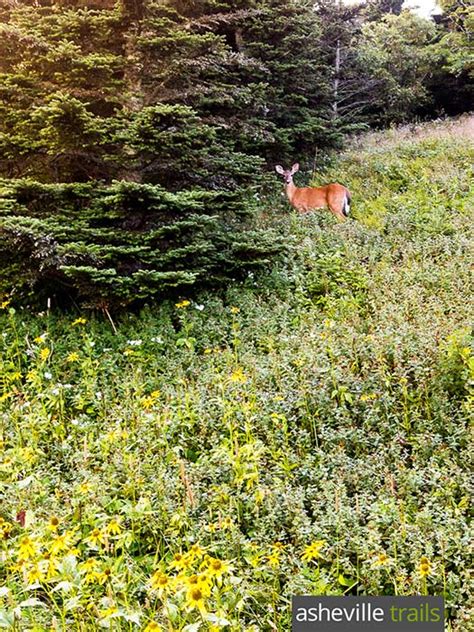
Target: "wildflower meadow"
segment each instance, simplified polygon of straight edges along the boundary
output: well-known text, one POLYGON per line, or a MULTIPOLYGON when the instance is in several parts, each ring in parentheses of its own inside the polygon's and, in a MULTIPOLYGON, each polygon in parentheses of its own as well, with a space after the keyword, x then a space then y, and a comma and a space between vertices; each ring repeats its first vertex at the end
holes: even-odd
POLYGON ((274 194, 262 199, 261 226, 271 226, 287 245, 282 256, 223 289, 197 291, 125 312, 71 307, 65 311, 18 301, 6 292, 0 302, 0 628, 25 632, 111 630, 185 632, 290 630, 290 595, 444 595, 450 632, 472 631, 469 579, 469 420, 472 413, 472 274, 473 146, 467 141, 473 118, 466 118, 365 135, 316 171, 315 181, 342 179, 353 192, 353 219, 338 224, 328 211, 298 217, 280 196, 280 183, 275 180, 274 194))

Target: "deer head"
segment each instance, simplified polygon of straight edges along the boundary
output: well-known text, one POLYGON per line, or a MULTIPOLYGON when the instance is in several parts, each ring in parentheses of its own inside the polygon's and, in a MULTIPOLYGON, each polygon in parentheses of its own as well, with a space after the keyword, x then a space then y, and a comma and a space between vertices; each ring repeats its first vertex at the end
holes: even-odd
POLYGON ((285 170, 281 165, 276 165, 275 168, 276 172, 284 177, 286 185, 287 184, 292 184, 293 182, 293 176, 299 169, 299 164, 295 163, 289 170, 285 170))

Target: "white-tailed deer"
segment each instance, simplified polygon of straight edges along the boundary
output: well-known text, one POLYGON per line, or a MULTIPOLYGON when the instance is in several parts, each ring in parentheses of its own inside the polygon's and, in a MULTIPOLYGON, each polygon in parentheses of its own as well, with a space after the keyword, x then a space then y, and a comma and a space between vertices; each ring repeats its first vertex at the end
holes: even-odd
POLYGON ((348 189, 342 185, 337 183, 333 183, 319 187, 306 187, 300 188, 296 187, 293 181, 293 176, 299 169, 299 164, 295 163, 289 170, 285 170, 280 164, 275 167, 277 172, 284 177, 286 194, 291 205, 300 213, 306 213, 321 208, 328 208, 338 219, 343 220, 348 217, 350 210, 351 195, 348 189))

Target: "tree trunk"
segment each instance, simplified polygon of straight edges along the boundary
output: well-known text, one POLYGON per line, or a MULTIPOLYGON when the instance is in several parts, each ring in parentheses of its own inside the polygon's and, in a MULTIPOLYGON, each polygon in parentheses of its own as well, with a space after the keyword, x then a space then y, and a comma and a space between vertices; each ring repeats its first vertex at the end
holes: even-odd
POLYGON ((333 94, 333 101, 332 105, 333 115, 334 118, 338 116, 338 97, 340 76, 341 56, 341 48, 340 39, 338 39, 336 43, 336 50, 334 71, 333 94))

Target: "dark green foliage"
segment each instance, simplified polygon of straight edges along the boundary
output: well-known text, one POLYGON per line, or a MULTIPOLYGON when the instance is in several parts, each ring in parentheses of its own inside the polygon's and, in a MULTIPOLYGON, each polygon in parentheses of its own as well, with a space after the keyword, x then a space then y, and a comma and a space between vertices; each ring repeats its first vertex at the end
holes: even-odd
POLYGON ((267 257, 278 249, 269 236, 265 240, 261 234, 243 230, 231 210, 237 203, 233 192, 195 190, 186 192, 171 193, 159 186, 121 182, 106 186, 95 183, 73 184, 43 184, 24 180, 3 184, 0 200, 0 260, 2 266, 11 265, 11 271, 50 294, 65 293, 99 304, 123 304, 153 296, 163 297, 170 291, 239 276, 244 271, 267 262, 267 257), (218 219, 225 214, 226 222, 218 219))
POLYGON ((138 41, 144 60, 143 84, 151 99, 191 105, 207 123, 219 126, 220 133, 240 150, 252 154, 259 154, 271 160, 291 160, 299 153, 311 152, 315 145, 326 147, 333 145, 338 136, 331 123, 329 81, 330 69, 324 62, 321 21, 313 10, 313 3, 301 0, 284 3, 271 0, 257 2, 181 3, 148 3, 149 20, 138 41))
MULTIPOLYGON (((152 296, 162 296, 172 288, 183 291, 196 284, 221 282, 267 261, 278 249, 272 237, 252 230, 249 218, 255 207, 252 183, 262 164, 261 158, 244 149, 230 117, 231 99, 218 119, 185 96, 186 62, 191 66, 199 51, 223 54, 223 67, 235 70, 227 47, 218 34, 178 32, 182 19, 175 10, 151 3, 139 6, 78 9, 54 5, 5 7, 2 13, 1 110, 0 169, 3 176, 27 178, 5 183, 0 203, 0 261, 4 267, 3 289, 29 285, 36 291, 79 297, 92 303, 126 303, 152 296), (159 53, 162 74, 148 61, 150 49, 159 53), (169 98, 166 85, 176 87, 181 98, 169 98), (179 65, 177 75, 173 74, 174 63, 179 65)), ((239 91, 240 74, 235 72, 232 80, 239 91)), ((217 71, 215 94, 223 88, 217 71)), ((198 74, 195 83, 198 88, 205 79, 198 74)), ((247 110, 239 112, 242 120, 249 118, 247 110)), ((253 92, 249 87, 241 102, 253 92)))

